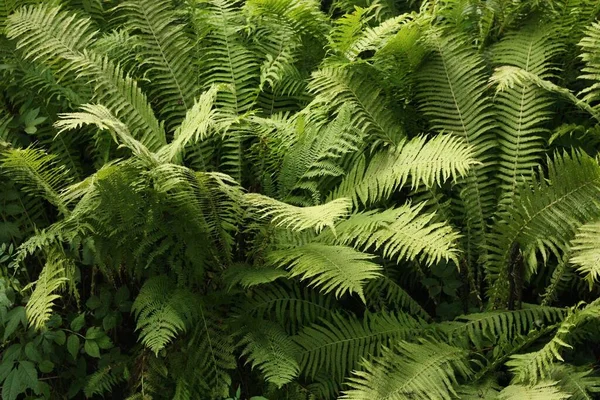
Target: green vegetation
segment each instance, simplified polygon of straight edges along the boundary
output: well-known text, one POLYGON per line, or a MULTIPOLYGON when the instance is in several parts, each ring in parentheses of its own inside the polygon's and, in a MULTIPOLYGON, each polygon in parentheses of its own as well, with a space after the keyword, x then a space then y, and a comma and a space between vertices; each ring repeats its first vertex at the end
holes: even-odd
POLYGON ((245 0, 0 0, 0 382, 2 399, 234 399, 239 400, 594 399, 600 392, 600 26, 598 0, 245 0))

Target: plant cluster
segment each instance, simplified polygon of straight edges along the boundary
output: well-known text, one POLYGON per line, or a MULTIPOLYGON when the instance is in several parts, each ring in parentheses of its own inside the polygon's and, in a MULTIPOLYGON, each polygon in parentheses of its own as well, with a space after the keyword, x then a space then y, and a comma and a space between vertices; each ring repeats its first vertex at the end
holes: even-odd
POLYGON ((0 386, 4 400, 94 398, 138 400, 185 399, 385 400, 418 399, 592 399, 600 393, 600 26, 597 0, 330 0, 0 0, 0 386))

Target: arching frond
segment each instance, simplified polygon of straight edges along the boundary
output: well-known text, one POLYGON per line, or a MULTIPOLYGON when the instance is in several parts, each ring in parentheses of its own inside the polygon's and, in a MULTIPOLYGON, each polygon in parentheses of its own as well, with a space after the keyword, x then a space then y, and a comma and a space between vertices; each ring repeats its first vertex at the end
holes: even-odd
POLYGON ((371 250, 380 250, 386 259, 403 259, 424 261, 428 265, 434 264, 443 259, 456 261, 458 251, 456 247, 459 234, 450 226, 446 223, 432 221, 436 214, 422 213, 424 204, 413 206, 409 204, 396 208, 390 208, 383 211, 370 211, 354 214, 347 219, 338 223, 333 231, 326 231, 319 239, 326 241, 344 245, 351 245, 366 251, 371 250))
POLYGON ((561 391, 559 386, 555 382, 543 381, 534 386, 527 386, 515 384, 509 386, 503 389, 498 395, 498 400, 562 400, 571 398, 570 394, 561 391))
POLYGON ((156 354, 175 338, 179 334, 191 328, 191 323, 197 315, 194 296, 186 289, 177 286, 174 282, 163 276, 157 276, 147 281, 140 291, 132 306, 132 310, 137 322, 136 330, 140 330, 140 341, 156 354))
POLYGON ((399 188, 410 182, 413 188, 422 185, 429 187, 440 184, 451 178, 455 180, 466 175, 470 169, 477 163, 471 147, 465 145, 464 140, 448 135, 440 135, 428 140, 421 137, 401 141, 393 150, 377 152, 367 164, 364 158, 360 159, 348 173, 338 187, 332 194, 332 198, 345 197, 351 197, 356 205, 362 204, 369 205, 389 197, 399 188))
POLYGON ((497 221, 490 236, 493 241, 486 266, 488 273, 492 303, 498 301, 502 302, 508 297, 508 267, 514 243, 519 244, 528 267, 526 277, 537 269, 537 261, 535 256, 538 251, 546 258, 548 249, 555 253, 566 250, 578 227, 587 221, 594 220, 600 217, 600 204, 597 200, 600 189, 600 168, 595 160, 586 155, 556 156, 554 160, 549 160, 547 179, 542 176, 530 186, 522 184, 518 196, 519 200, 504 219, 497 221))
POLYGON ((263 319, 272 319, 287 327, 288 332, 296 334, 301 327, 316 322, 321 319, 328 319, 338 308, 333 296, 323 295, 316 290, 296 285, 284 285, 274 284, 258 288, 252 293, 252 297, 247 298, 238 311, 241 314, 263 319))
POLYGON ((578 45, 583 50, 580 56, 586 65, 581 71, 583 73, 579 78, 584 80, 591 81, 591 85, 582 90, 580 94, 584 96, 584 100, 589 103, 593 104, 595 108, 598 108, 598 102, 600 99, 600 60, 597 55, 600 48, 600 22, 593 22, 587 29, 583 38, 578 45))
POLYGON ((584 278, 589 284, 590 290, 600 277, 600 222, 593 222, 581 226, 571 244, 573 253, 570 259, 570 263, 574 264, 577 268, 578 272, 585 275, 584 278))
POLYGON ((71 180, 70 174, 64 167, 64 165, 57 165, 57 161, 55 156, 47 154, 41 150, 29 147, 25 149, 12 149, 2 153, 0 161, 3 169, 10 172, 11 179, 22 186, 24 190, 32 194, 43 198, 55 206, 63 215, 67 215, 69 211, 65 203, 59 194, 61 190, 69 184, 71 180))
POLYGON ((109 109, 128 126, 134 136, 152 150, 155 150, 166 142, 164 130, 156 118, 146 98, 135 80, 125 73, 119 65, 104 57, 88 49, 94 41, 95 35, 88 19, 81 19, 77 14, 63 11, 59 8, 42 5, 23 8, 11 15, 7 28, 8 37, 17 40, 17 47, 22 50, 28 59, 41 63, 56 70, 61 77, 72 76, 83 84, 93 84, 94 99, 109 109))
POLYGON ((333 246, 316 243, 310 243, 305 245, 284 250, 277 250, 267 253, 266 257, 269 263, 276 266, 289 268, 291 277, 299 276, 302 280, 309 280, 311 285, 317 288, 324 293, 334 292, 337 298, 347 293, 355 293, 364 301, 363 287, 368 280, 374 279, 380 276, 381 267, 371 261, 374 257, 345 246, 333 246))
POLYGON ((566 314, 564 310, 560 308, 534 306, 519 310, 499 311, 493 311, 481 313, 473 313, 458 317, 453 322, 439 326, 447 336, 450 343, 468 340, 480 349, 484 347, 486 342, 498 343, 502 340, 511 340, 520 335, 525 335, 537 328, 548 325, 552 325, 562 320, 566 314))
POLYGON ((332 321, 323 321, 304 328, 294 339, 300 347, 301 360, 300 365, 304 374, 313 377, 321 372, 333 377, 338 380, 342 380, 351 371, 357 368, 360 361, 372 357, 376 357, 385 352, 385 348, 391 346, 399 340, 411 339, 422 328, 422 324, 408 315, 401 313, 376 313, 366 314, 362 320, 355 317, 345 317, 339 314, 333 316, 332 321))
POLYGON ((511 360, 505 364, 510 367, 515 377, 515 381, 523 383, 535 383, 539 381, 550 377, 552 369, 556 360, 564 361, 561 353, 564 348, 574 348, 569 342, 573 333, 579 325, 591 319, 598 319, 600 316, 600 300, 597 300, 582 308, 573 307, 570 311, 569 315, 562 321, 554 337, 539 350, 530 353, 513 355, 511 360))
POLYGON ((349 199, 344 198, 333 200, 323 205, 308 207, 296 207, 259 194, 246 194, 243 199, 252 207, 264 218, 269 218, 274 225, 295 231, 300 231, 308 229, 314 229, 317 233, 327 227, 335 230, 335 222, 340 219, 346 217, 350 212, 351 204, 349 199))
POLYGON ((585 368, 577 368, 567 364, 557 365, 551 371, 550 379, 557 382, 563 392, 568 393, 572 396, 568 399, 575 400, 592 400, 600 391, 600 379, 596 374, 595 376, 593 370, 585 368))
POLYGON ((468 378, 472 373, 468 359, 468 352, 463 349, 451 346, 444 343, 423 340, 420 344, 401 341, 391 350, 385 350, 382 355, 371 362, 365 362, 362 370, 355 371, 353 376, 346 382, 351 389, 345 391, 342 399, 353 400, 403 400, 407 398, 422 400, 434 398, 449 399, 457 395, 455 388, 458 384, 457 377, 468 378))
POLYGON ((425 320, 431 320, 431 316, 425 310, 417 301, 410 296, 410 294, 395 281, 386 275, 384 275, 379 278, 368 283, 365 289, 365 296, 367 300, 367 305, 373 306, 377 299, 381 299, 386 308, 391 310, 398 309, 405 310, 412 315, 425 320))
POLYGON ((240 345, 244 347, 241 355, 247 357, 253 368, 257 368, 264 374, 266 381, 280 387, 290 382, 299 375, 300 369, 297 359, 300 349, 279 325, 268 321, 258 320, 246 325, 248 332, 241 341, 240 345))
POLYGON ((29 325, 39 330, 43 329, 45 325, 52 313, 52 309, 56 300, 62 297, 56 292, 62 288, 67 280, 65 276, 65 263, 69 262, 59 257, 50 257, 35 283, 35 287, 26 305, 26 313, 29 325))

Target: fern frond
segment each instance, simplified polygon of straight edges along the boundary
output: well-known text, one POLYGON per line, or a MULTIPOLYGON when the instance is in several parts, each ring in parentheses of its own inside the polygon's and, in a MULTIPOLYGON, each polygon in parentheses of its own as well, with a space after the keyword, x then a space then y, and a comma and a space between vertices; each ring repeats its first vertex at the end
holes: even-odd
POLYGON ((284 156, 278 178, 280 185, 281 198, 285 199, 290 197, 294 191, 305 191, 313 199, 321 200, 322 181, 343 175, 344 171, 340 164, 344 156, 357 151, 364 136, 361 132, 354 128, 351 122, 353 111, 352 107, 344 105, 334 120, 325 126, 315 124, 301 129, 303 122, 302 116, 289 122, 295 122, 298 130, 302 129, 295 144, 284 156))
POLYGON ((591 104, 598 109, 598 100, 600 100, 600 59, 598 56, 598 50, 600 47, 600 22, 593 22, 586 30, 585 35, 578 44, 582 51, 580 56, 586 66, 581 69, 582 74, 579 78, 583 80, 591 81, 591 84, 580 92, 586 102, 591 104))
POLYGON ((168 344, 179 334, 186 331, 191 327, 191 323, 197 315, 194 296, 184 288, 179 287, 169 279, 163 276, 158 276, 148 280, 141 289, 132 306, 132 311, 137 321, 136 330, 140 330, 140 341, 156 354, 168 344))
POLYGON ((67 280, 65 276, 65 263, 70 262, 62 258, 54 256, 48 259, 39 276, 35 283, 35 287, 26 305, 26 313, 29 325, 38 330, 41 330, 52 314, 52 309, 56 300, 62 297, 56 292, 62 288, 67 280))
POLYGON ((113 115, 109 109, 100 104, 85 104, 81 106, 82 112, 77 112, 58 115, 61 119, 54 124, 59 130, 59 134, 67 130, 74 130, 85 125, 94 125, 101 130, 105 130, 111 133, 114 141, 130 149, 134 155, 145 161, 149 166, 159 164, 155 155, 149 151, 145 145, 133 137, 126 125, 113 115))
POLYGON ((356 205, 362 204, 369 205, 381 200, 389 198, 395 191, 409 182, 413 188, 422 185, 428 187, 439 185, 450 178, 454 180, 466 176, 470 168, 477 164, 472 147, 466 146, 464 140, 448 135, 439 135, 427 141, 424 136, 402 141, 393 149, 376 153, 367 165, 364 158, 360 159, 348 173, 330 197, 351 197, 356 205))
POLYGON ((571 398, 570 394, 560 391, 560 387, 558 387, 556 382, 543 381, 533 386, 527 386, 515 384, 509 386, 505 388, 499 393, 497 398, 500 400, 561 400, 571 398))
POLYGON ((430 47, 434 51, 417 75, 416 97, 424 114, 428 117, 434 130, 448 132, 463 138, 472 150, 474 158, 481 164, 472 168, 468 176, 461 181, 460 194, 463 204, 460 209, 466 229, 465 248, 469 266, 478 262, 477 258, 484 246, 487 220, 493 214, 496 200, 495 187, 492 177, 496 160, 491 150, 498 144, 493 131, 495 125, 490 100, 486 93, 486 80, 484 74, 484 65, 481 58, 472 47, 467 44, 462 36, 448 35, 442 38, 441 33, 434 31, 425 38, 430 47))
POLYGON ((345 246, 333 246, 316 243, 310 243, 295 248, 271 251, 266 256, 268 263, 280 267, 287 267, 290 271, 290 277, 298 276, 303 280, 309 280, 311 285, 317 288, 324 293, 333 292, 337 298, 348 292, 357 294, 364 302, 363 286, 369 280, 374 279, 380 276, 381 267, 371 261, 374 257, 345 246))
POLYGON ((252 266, 242 263, 231 265, 225 272, 223 278, 228 284, 230 289, 236 285, 240 285, 244 288, 249 288, 255 286, 272 282, 280 278, 288 276, 288 272, 280 269, 267 266, 252 266))
POLYGON ((423 340, 420 344, 402 341, 395 346, 393 350, 385 350, 382 355, 371 362, 364 362, 363 370, 355 371, 353 376, 346 382, 351 389, 344 391, 344 396, 340 399, 355 400, 403 400, 409 398, 420 400, 425 400, 433 398, 449 399, 457 395, 455 388, 458 384, 458 377, 469 378, 472 373, 468 359, 468 352, 463 349, 451 346, 444 343, 423 340))
POLYGON ((493 304, 497 301, 503 302, 508 296, 508 267, 514 243, 518 243, 524 255, 524 259, 528 267, 526 277, 537 270, 536 252, 540 252, 546 258, 548 249, 555 253, 568 250, 568 246, 578 227, 587 221, 600 218, 600 205, 596 199, 600 190, 600 168, 595 160, 586 155, 573 154, 573 156, 557 155, 554 160, 549 160, 547 179, 542 176, 531 185, 522 185, 518 194, 519 200, 505 218, 495 224, 490 235, 490 241, 489 258, 486 264, 490 285, 489 289, 493 304))
POLYGON ((40 196, 55 206, 65 216, 69 214, 69 211, 59 192, 71 182, 69 171, 64 168, 64 165, 57 165, 56 156, 46 154, 44 151, 30 147, 25 149, 12 149, 2 153, 2 157, 0 161, 3 169, 10 172, 10 178, 22 186, 24 190, 36 196, 40 196))
POLYGON ((370 281, 365 288, 365 296, 367 300, 367 304, 372 306, 377 299, 381 299, 386 308, 393 310, 394 308, 406 310, 412 315, 425 320, 431 320, 431 317, 418 302, 411 297, 409 293, 390 277, 384 275, 376 280, 370 281))
POLYGON ((574 347, 569 343, 569 339, 578 326, 591 319, 598 319, 600 315, 600 300, 596 300, 583 308, 573 307, 568 315, 559 326, 555 336, 539 350, 531 353, 513 355, 507 363, 515 377, 515 381, 523 383, 535 383, 542 379, 547 379, 550 375, 553 367, 556 360, 564 361, 561 353, 564 348, 572 349, 574 347))
POLYGON ((68 75, 73 77, 83 84, 93 84, 95 100, 114 112, 115 116, 124 121, 134 136, 152 150, 155 150, 166 142, 164 130, 156 118, 145 96, 140 89, 136 81, 123 72, 122 68, 107 58, 87 49, 92 46, 95 37, 89 19, 82 19, 76 14, 63 11, 59 8, 42 5, 22 8, 10 16, 6 34, 11 38, 17 40, 17 47, 23 51, 26 58, 43 64, 55 69, 62 78, 68 75))
POLYGON ((414 206, 408 204, 397 208, 390 208, 383 211, 370 211, 354 214, 347 219, 338 223, 335 227, 335 231, 326 231, 320 236, 321 240, 344 245, 351 245, 366 251, 370 249, 381 250, 384 257, 388 259, 403 259, 424 261, 428 265, 436 263, 443 259, 448 261, 453 260, 458 264, 457 257, 458 251, 456 246, 459 235, 451 226, 446 223, 432 221, 436 218, 434 213, 422 213, 424 203, 414 206))
POLYGON ((563 392, 571 394, 570 400, 592 400, 596 393, 600 393, 600 377, 593 375, 595 371, 585 368, 577 368, 568 364, 561 365, 558 365, 553 368, 550 375, 550 379, 557 382, 563 392))
POLYGON ((185 116, 185 112, 193 106, 193 100, 197 92, 197 79, 194 72, 194 60, 191 53, 192 45, 186 34, 186 28, 177 22, 169 0, 152 0, 124 2, 118 6, 117 10, 122 11, 119 15, 123 20, 125 26, 133 33, 141 36, 139 51, 152 83, 150 96, 159 102, 162 119, 167 121, 166 125, 173 128, 179 124, 185 116))
POLYGON ((336 221, 349 215, 351 207, 350 200, 345 198, 336 199, 322 205, 309 207, 296 207, 259 194, 245 194, 244 201, 254 209, 256 213, 260 213, 262 218, 269 218, 274 225, 295 231, 300 231, 308 229, 313 229, 318 233, 327 227, 334 229, 336 221))
POLYGON ((247 325, 247 333, 240 342, 240 346, 244 346, 241 356, 246 356, 254 368, 258 368, 262 373, 267 381, 273 384, 279 388, 284 385, 290 382, 298 376, 300 369, 297 359, 297 355, 300 351, 299 347, 293 341, 279 325, 268 321, 261 320, 247 325))
POLYGON ((86 397, 91 397, 95 395, 103 395, 106 393, 111 391, 114 387, 124 380, 124 378, 113 373, 111 365, 110 365, 98 370, 89 376, 83 391, 86 397))
POLYGON ((307 90, 315 96, 312 107, 322 106, 332 110, 338 110, 344 105, 351 106, 354 111, 351 121, 353 126, 369 137, 377 138, 387 144, 397 144, 405 135, 402 126, 393 113, 387 108, 379 87, 371 79, 368 72, 354 68, 326 67, 313 73, 307 90))
POLYGON ((595 222, 586 224, 581 226, 571 244, 572 255, 569 262, 577 267, 578 272, 585 275, 584 279, 588 282, 590 290, 600 277, 600 222, 595 222))
POLYGON ((261 287, 254 291, 251 297, 246 299, 238 311, 241 315, 247 315, 262 319, 273 319, 286 327, 288 332, 297 333, 300 327, 314 323, 321 319, 326 319, 338 308, 333 296, 326 296, 312 289, 295 285, 286 285, 274 284, 261 287))
POLYGON ((512 340, 520 335, 524 335, 539 327, 554 324, 563 320, 565 316, 564 310, 560 308, 533 306, 518 310, 480 312, 457 317, 455 321, 439 327, 447 336, 450 343, 467 339, 478 349, 483 348, 488 341, 495 343, 504 340, 512 340))
POLYGON ((500 202, 504 205, 511 204, 518 192, 518 186, 522 179, 528 180, 541 160, 548 131, 542 125, 551 116, 549 109, 553 99, 533 82, 517 79, 516 74, 506 75, 507 67, 521 69, 526 75, 537 77, 538 82, 542 82, 551 76, 551 58, 556 55, 559 49, 551 40, 545 27, 531 28, 509 34, 493 48, 493 61, 496 66, 503 66, 503 75, 497 70, 490 81, 500 83, 494 99, 498 125, 498 139, 500 151, 500 158, 498 168, 498 177, 501 182, 500 202))
POLYGON ((302 372, 311 378, 320 372, 339 380, 343 379, 349 372, 357 368, 360 361, 367 358, 379 356, 388 347, 400 340, 410 339, 417 334, 422 327, 420 322, 403 313, 387 313, 367 313, 362 320, 355 317, 345 317, 340 314, 333 314, 331 321, 325 321, 305 327, 294 339, 301 348, 301 358, 300 365, 302 372))

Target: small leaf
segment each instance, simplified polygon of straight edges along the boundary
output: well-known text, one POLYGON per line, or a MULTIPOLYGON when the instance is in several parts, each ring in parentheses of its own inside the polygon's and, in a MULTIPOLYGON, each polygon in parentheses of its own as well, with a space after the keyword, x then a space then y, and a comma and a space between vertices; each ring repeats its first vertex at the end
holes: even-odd
POLYGON ((25 347, 25 353, 28 358, 32 361, 39 362, 41 362, 42 358, 37 348, 33 343, 34 342, 29 342, 25 347))
POLYGON ((48 360, 43 360, 38 366, 39 370, 43 373, 50 373, 54 368, 54 363, 48 360))
POLYGON ((91 296, 86 303, 86 306, 91 309, 93 310, 101 306, 102 304, 100 298, 96 296, 91 296))
POLYGON ((20 306, 11 310, 7 315, 8 321, 5 328, 3 340, 6 341, 15 331, 18 327, 20 321, 25 327, 26 322, 26 318, 25 307, 20 306))
POLYGON ((84 315, 83 313, 78 316, 72 320, 70 326, 73 331, 77 332, 82 329, 82 328, 85 324, 85 313, 84 315))
POLYGON ((78 336, 74 335, 70 335, 67 341, 67 348, 69 352, 74 359, 76 359, 80 348, 80 340, 78 336))
POLYGON ((34 364, 29 361, 20 361, 18 368, 19 374, 21 378, 21 382, 27 387, 32 389, 37 390, 38 384, 38 374, 34 364))
POLYGON ((85 338, 88 340, 95 340, 100 338, 106 334, 98 327, 90 327, 86 332, 85 338))
POLYGON ((14 363, 13 361, 9 362, 3 361, 5 362, 0 362, 0 384, 5 380, 10 373, 13 367, 14 363))
POLYGON ((64 331, 60 330, 59 331, 55 331, 54 340, 56 344, 61 345, 61 346, 65 344, 66 339, 66 335, 64 331))
POLYGON ((100 358, 99 346, 98 345, 94 340, 86 340, 84 345, 84 349, 87 354, 92 357, 100 358))

